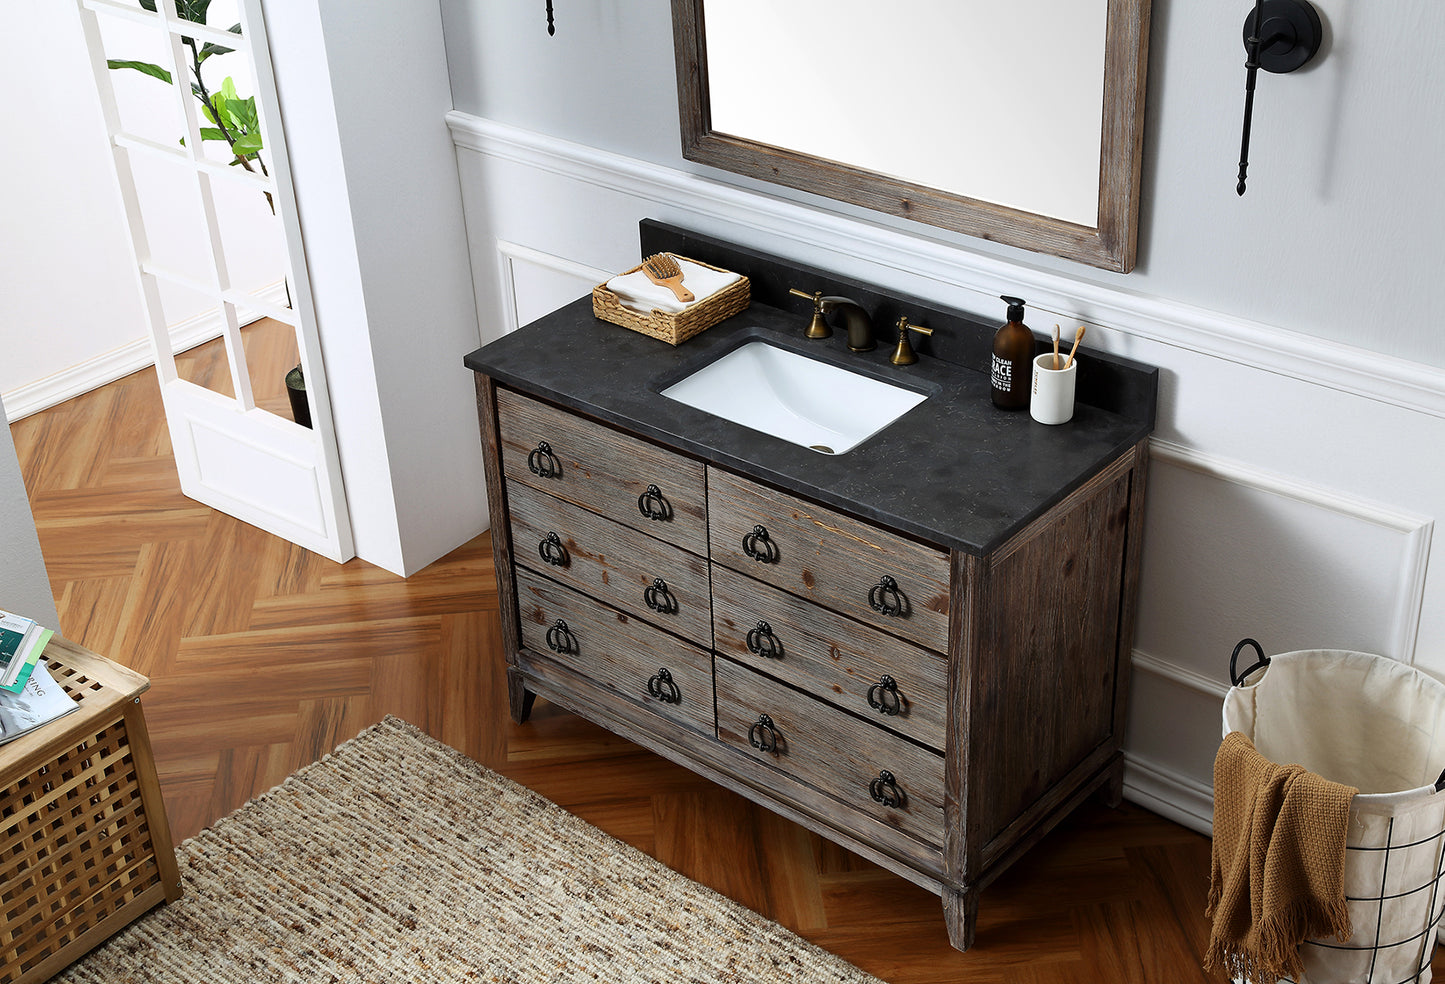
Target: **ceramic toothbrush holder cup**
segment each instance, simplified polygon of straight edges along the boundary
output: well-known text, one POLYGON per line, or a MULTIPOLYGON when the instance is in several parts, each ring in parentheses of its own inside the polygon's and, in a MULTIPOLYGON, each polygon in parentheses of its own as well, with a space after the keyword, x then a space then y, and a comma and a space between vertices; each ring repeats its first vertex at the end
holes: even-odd
MULTIPOLYGON (((1038 356, 1034 359, 1030 401, 1030 416, 1041 424, 1056 425, 1068 422, 1073 417, 1078 358, 1074 359, 1067 368, 1053 369, 1054 355, 1050 352, 1038 356)), ((1060 354, 1058 363, 1062 366, 1067 360, 1060 354)))

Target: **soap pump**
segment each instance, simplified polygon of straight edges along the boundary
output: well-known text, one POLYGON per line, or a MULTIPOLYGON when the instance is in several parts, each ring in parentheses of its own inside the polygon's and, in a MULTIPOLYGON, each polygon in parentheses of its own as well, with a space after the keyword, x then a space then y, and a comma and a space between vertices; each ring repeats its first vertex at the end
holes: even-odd
POLYGON ((997 331, 992 344, 991 373, 991 394, 993 404, 1002 409, 1011 410, 1026 409, 1029 404, 1030 379, 1035 348, 1035 340, 1032 333, 1023 322, 1025 302, 1018 297, 1000 296, 1008 305, 1006 323, 997 331))

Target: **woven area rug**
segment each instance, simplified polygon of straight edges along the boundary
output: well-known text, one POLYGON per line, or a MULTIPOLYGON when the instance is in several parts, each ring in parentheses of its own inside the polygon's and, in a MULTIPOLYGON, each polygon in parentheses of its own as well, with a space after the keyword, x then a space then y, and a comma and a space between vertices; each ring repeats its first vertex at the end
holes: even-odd
POLYGON ((326 982, 700 982, 873 982, 877 979, 663 865, 397 719, 390 717, 181 845, 177 852, 185 896, 149 914, 53 980, 68 984, 326 982))

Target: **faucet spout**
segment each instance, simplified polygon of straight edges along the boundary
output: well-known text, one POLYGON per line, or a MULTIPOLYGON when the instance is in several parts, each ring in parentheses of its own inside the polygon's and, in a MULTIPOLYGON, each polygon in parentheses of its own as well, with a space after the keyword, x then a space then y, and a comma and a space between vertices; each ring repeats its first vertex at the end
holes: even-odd
POLYGON ((854 352, 866 352, 876 348, 872 318, 866 310, 856 302, 848 298, 839 296, 827 296, 822 298, 820 303, 822 313, 826 315, 836 311, 840 313, 847 332, 847 339, 850 350, 854 352))

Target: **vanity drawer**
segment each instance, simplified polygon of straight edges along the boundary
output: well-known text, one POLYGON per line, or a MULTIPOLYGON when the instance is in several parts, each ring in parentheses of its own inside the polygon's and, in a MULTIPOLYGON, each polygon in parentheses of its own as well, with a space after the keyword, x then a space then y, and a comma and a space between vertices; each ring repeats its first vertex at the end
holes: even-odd
POLYGON ((530 572, 518 571, 516 580, 522 639, 525 647, 561 662, 601 685, 645 705, 661 715, 711 737, 714 732, 714 706, 711 655, 645 623, 530 572))
POLYGON ((711 644, 711 622, 708 565, 704 559, 524 485, 507 483, 512 551, 517 562, 709 648, 711 644))
POLYGON ((715 661, 718 739, 757 760, 764 761, 838 799, 853 810, 932 845, 942 846, 944 811, 944 761, 943 757, 721 657, 715 661))
POLYGON ((510 482, 530 485, 701 555, 707 552, 705 476, 703 464, 500 387, 496 393, 503 473, 510 482))
POLYGON ((947 662, 944 656, 911 644, 717 565, 712 569, 712 606, 716 651, 941 751, 945 748, 947 662))
POLYGON ((708 473, 710 545, 713 560, 937 651, 948 651, 949 553, 882 530, 867 523, 710 467, 708 473))

